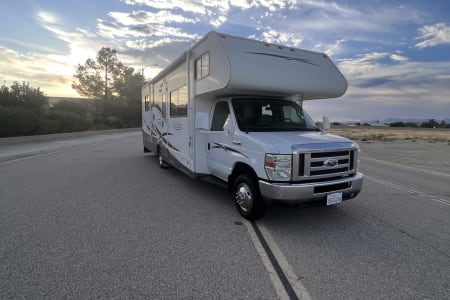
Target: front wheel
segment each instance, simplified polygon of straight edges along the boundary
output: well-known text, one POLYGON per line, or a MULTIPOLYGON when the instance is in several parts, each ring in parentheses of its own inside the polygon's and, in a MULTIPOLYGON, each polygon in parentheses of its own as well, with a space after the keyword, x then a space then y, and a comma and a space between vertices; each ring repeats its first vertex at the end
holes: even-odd
POLYGON ((266 205, 260 195, 258 186, 254 177, 248 174, 242 174, 237 176, 234 182, 233 189, 233 195, 235 202, 237 208, 240 214, 245 218, 251 221, 255 220, 262 217, 265 213, 266 205))

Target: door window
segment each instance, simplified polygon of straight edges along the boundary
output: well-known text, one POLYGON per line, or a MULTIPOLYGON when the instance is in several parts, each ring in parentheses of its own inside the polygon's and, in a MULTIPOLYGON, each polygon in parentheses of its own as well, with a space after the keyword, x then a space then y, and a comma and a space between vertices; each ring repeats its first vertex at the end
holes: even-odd
POLYGON ((211 131, 224 131, 224 129, 230 121, 230 112, 229 107, 227 102, 223 101, 217 103, 215 108, 212 122, 211 131))

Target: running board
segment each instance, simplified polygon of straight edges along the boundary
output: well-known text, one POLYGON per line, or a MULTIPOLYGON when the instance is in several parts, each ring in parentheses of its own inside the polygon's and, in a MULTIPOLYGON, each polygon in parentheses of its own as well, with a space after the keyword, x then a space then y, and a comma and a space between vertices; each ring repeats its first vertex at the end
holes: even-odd
POLYGON ((217 178, 218 177, 210 176, 211 175, 207 176, 200 177, 200 179, 205 181, 222 187, 226 189, 228 188, 228 187, 227 183, 222 180, 217 178))

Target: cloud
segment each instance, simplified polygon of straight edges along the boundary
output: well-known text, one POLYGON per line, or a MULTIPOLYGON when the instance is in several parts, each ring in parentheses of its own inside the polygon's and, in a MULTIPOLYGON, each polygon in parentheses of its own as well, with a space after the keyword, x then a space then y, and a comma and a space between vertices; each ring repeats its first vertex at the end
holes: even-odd
POLYGON ((229 19, 232 9, 245 10, 254 9, 258 11, 267 11, 264 15, 266 17, 270 16, 277 11, 290 9, 294 10, 298 8, 298 1, 294 0, 238 0, 234 1, 222 0, 213 1, 201 0, 123 0, 123 2, 129 5, 142 6, 146 6, 156 10, 179 10, 189 14, 194 14, 200 19, 216 28, 224 24, 229 19))
POLYGON ((450 62, 414 62, 403 58, 399 60, 397 56, 386 52, 374 53, 363 54, 356 58, 341 60, 338 65, 347 78, 349 83, 348 92, 338 100, 325 100, 308 102, 306 106, 313 118, 318 120, 321 115, 338 116, 340 121, 347 120, 373 120, 391 117, 446 118, 450 109, 450 104, 448 92, 448 80, 450 76, 450 62))
POLYGON ((120 23, 126 26, 134 25, 151 24, 159 24, 182 23, 194 23, 198 22, 198 19, 190 18, 185 17, 179 14, 175 14, 169 11, 165 10, 161 10, 156 13, 141 10, 139 11, 134 11, 130 13, 116 12, 111 12, 107 14, 120 23))
POLYGON ((206 14, 206 6, 202 5, 201 1, 196 1, 174 0, 124 0, 123 2, 129 5, 134 5, 143 6, 143 5, 157 9, 161 10, 174 9, 180 9, 186 12, 194 13, 199 14, 206 14))
POLYGON ((40 22, 48 24, 58 24, 60 21, 60 19, 54 14, 50 12, 46 11, 39 11, 37 14, 37 18, 40 22))
POLYGON ((392 54, 389 56, 392 60, 397 61, 408 61, 409 59, 408 57, 397 54, 392 54))
POLYGON ((434 25, 428 25, 424 26, 419 29, 420 35, 417 39, 424 40, 416 45, 414 46, 422 49, 428 47, 436 46, 442 44, 450 44, 450 27, 445 23, 438 23, 434 25))
MULTIPOLYGON (((76 92, 71 87, 77 64, 83 64, 87 58, 94 57, 99 49, 105 45, 111 45, 111 41, 108 41, 95 32, 90 30, 77 28, 73 29, 67 28, 64 22, 65 18, 52 12, 44 11, 36 11, 35 16, 36 24, 50 32, 57 39, 64 42, 67 50, 63 52, 54 49, 50 51, 51 45, 41 45, 9 40, 9 42, 26 47, 28 51, 17 51, 10 49, 4 47, 0 48, 0 68, 3 74, 0 74, 0 79, 11 84, 15 81, 25 81, 29 82, 31 86, 40 87, 46 94, 54 96, 77 96, 76 92)), ((113 44, 112 47, 116 46, 118 44, 113 44)))
POLYGON ((367 54, 360 55, 356 58, 344 59, 339 60, 339 67, 343 73, 347 76, 354 77, 359 77, 367 75, 376 70, 380 67, 379 61, 389 56, 389 53, 381 53, 376 52, 367 54))
POLYGON ((303 37, 299 34, 284 32, 277 31, 269 27, 265 30, 258 37, 254 36, 249 37, 254 38, 265 41, 271 43, 286 45, 286 46, 299 47, 303 39, 303 37))
POLYGON ((71 30, 66 28, 63 23, 55 22, 55 20, 62 20, 65 18, 57 16, 53 13, 40 11, 37 14, 38 25, 44 28, 53 34, 55 38, 65 42, 69 49, 69 55, 65 54, 64 55, 66 62, 70 62, 76 59, 82 58, 87 59, 94 51, 94 53, 100 48, 104 41, 99 38, 98 34, 92 31, 84 29, 73 29, 71 30), (50 18, 44 16, 46 16, 53 16, 50 18))
POLYGON ((316 51, 325 53, 329 56, 331 57, 336 54, 342 52, 342 48, 343 44, 347 41, 344 39, 339 39, 335 41, 333 42, 335 43, 327 44, 323 44, 321 43, 317 44, 313 47, 316 51))
POLYGON ((0 80, 7 82, 7 86, 15 81, 20 82, 25 81, 29 82, 32 87, 46 87, 42 89, 46 94, 54 95, 67 94, 77 95, 74 91, 71 91, 70 86, 72 78, 72 73, 74 69, 56 56, 32 53, 22 53, 2 47, 0 47, 0 70, 5 70, 7 75, 0 74, 0 80), (67 87, 64 91, 60 90, 62 86, 67 87))
POLYGON ((157 13, 153 13, 142 11, 137 11, 130 13, 112 12, 108 14, 112 19, 112 21, 107 21, 100 19, 98 21, 99 34, 106 38, 140 38, 147 37, 151 39, 164 37, 163 38, 170 42, 170 38, 182 38, 190 40, 197 38, 197 35, 184 32, 181 28, 170 26, 167 24, 178 23, 195 23, 199 21, 197 20, 183 17, 183 16, 166 11, 160 11, 157 13))

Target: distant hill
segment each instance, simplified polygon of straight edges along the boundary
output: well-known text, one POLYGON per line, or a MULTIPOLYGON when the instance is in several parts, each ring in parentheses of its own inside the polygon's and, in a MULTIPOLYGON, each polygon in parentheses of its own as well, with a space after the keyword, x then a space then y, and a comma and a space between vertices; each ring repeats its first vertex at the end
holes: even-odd
MULTIPOLYGON (((383 123, 387 124, 396 122, 411 123, 420 123, 427 122, 431 119, 426 119, 408 118, 404 119, 400 118, 390 118, 382 120, 383 123)), ((446 118, 444 119, 434 119, 439 122, 444 121, 446 122, 444 123, 450 124, 450 118, 446 118)))

